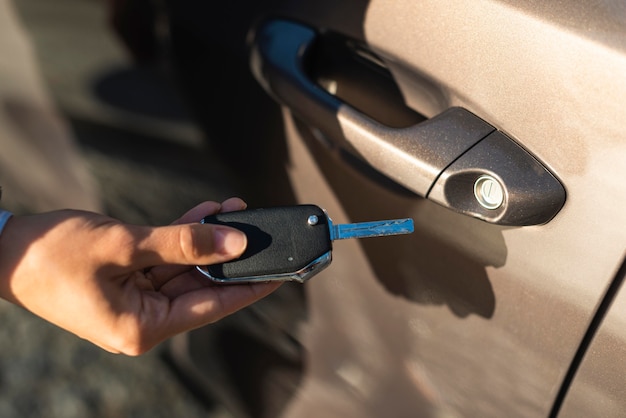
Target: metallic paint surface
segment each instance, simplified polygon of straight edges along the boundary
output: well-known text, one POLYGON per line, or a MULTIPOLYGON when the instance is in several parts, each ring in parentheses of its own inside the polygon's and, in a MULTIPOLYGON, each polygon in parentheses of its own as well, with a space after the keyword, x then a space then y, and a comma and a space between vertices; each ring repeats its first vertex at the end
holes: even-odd
POLYGON ((626 408, 626 365, 623 360, 626 356, 626 338, 624 334, 626 327, 626 289, 623 288, 624 270, 622 267, 621 276, 616 279, 622 281, 619 290, 580 367, 566 397, 561 410, 560 416, 622 416, 626 408))
MULTIPOLYGON (((498 309, 491 321, 521 339, 520 354, 525 346, 532 354, 531 367, 521 375, 532 376, 532 370, 541 370, 546 375, 534 382, 546 393, 545 400, 533 399, 542 412, 548 411, 555 392, 595 309, 609 284, 612 272, 622 256, 626 234, 626 217, 622 208, 626 199, 623 183, 626 173, 626 157, 623 104, 626 100, 626 54, 626 26, 611 25, 612 37, 590 34, 586 25, 565 26, 550 23, 551 13, 543 14, 550 6, 515 8, 497 1, 470 2, 465 8, 456 2, 438 1, 411 2, 401 1, 391 3, 373 0, 370 4, 365 25, 366 38, 378 53, 387 59, 408 102, 416 109, 426 113, 438 110, 416 100, 422 95, 412 93, 420 88, 412 81, 405 82, 407 74, 415 71, 424 79, 433 80, 447 101, 444 106, 458 105, 463 106, 513 136, 551 168, 567 187, 569 201, 555 220, 546 226, 503 231, 507 249, 507 264, 496 270, 489 270, 489 276, 494 286, 498 309), (568 310, 554 309, 561 304, 568 306, 568 310), (617 48, 615 39, 622 39, 617 48)), ((597 22, 615 22, 614 10, 623 10, 614 1, 615 7, 596 8, 592 3, 578 3, 579 20, 592 13, 596 29, 603 27, 597 22)), ((483 400, 494 397, 508 385, 486 386, 474 394, 483 400)), ((492 357, 494 352, 486 345, 480 357, 492 357)), ((511 362, 519 359, 515 352, 506 355, 511 362)), ((514 409, 510 403, 504 411, 514 409)))
MULTIPOLYGON (((626 176, 626 139, 624 128, 626 26, 610 25, 614 36, 588 36, 585 26, 552 24, 553 10, 548 5, 517 7, 498 1, 370 1, 363 32, 367 40, 388 63, 409 105, 429 117, 451 106, 463 106, 504 131, 541 159, 566 185, 569 200, 557 217, 545 226, 506 229, 463 217, 425 200, 398 195, 365 181, 346 167, 340 167, 286 114, 292 183, 301 202, 314 201, 331 211, 338 222, 359 221, 359 216, 414 217, 417 233, 384 244, 348 242, 336 245, 334 266, 306 285, 311 317, 302 334, 308 353, 305 383, 285 416, 548 416, 567 370, 594 313, 623 257, 626 222, 624 180, 626 176)), ((593 9, 593 22, 615 22, 611 6, 600 10, 591 3, 578 2, 578 18, 593 9)), ((602 358, 620 353, 619 344, 613 344, 602 358)), ((574 390, 568 400, 573 402, 580 393, 574 390)))

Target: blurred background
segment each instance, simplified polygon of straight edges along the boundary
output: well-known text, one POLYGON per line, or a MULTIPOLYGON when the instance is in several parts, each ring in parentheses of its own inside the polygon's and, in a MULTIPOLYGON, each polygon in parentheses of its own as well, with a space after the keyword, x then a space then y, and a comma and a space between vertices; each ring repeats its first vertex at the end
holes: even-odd
MULTIPOLYGON (((136 66, 107 23, 106 1, 100 0, 0 0, 5 32, 11 28, 20 35, 21 50, 12 51, 9 34, 0 43, 4 66, 0 65, 0 92, 4 113, 14 120, 0 119, 0 182, 4 191, 2 206, 17 213, 30 213, 54 208, 60 205, 97 209, 127 222, 142 224, 166 224, 202 200, 220 200, 243 193, 239 170, 219 159, 189 116, 166 58, 143 66, 136 66), (15 98, 23 94, 11 79, 13 75, 27 78, 50 125, 50 130, 34 121, 32 108, 15 98), (36 142, 23 141, 23 137, 37 137, 45 144, 43 157, 31 149, 36 142), (43 161, 56 154, 60 154, 61 167, 44 167, 43 161), (77 180, 64 178, 63 170, 73 170, 77 180), (47 141, 52 137, 60 137, 59 146, 47 141), (18 64, 28 64, 22 71, 18 64)), ((0 302, 0 417, 229 417, 225 409, 205 395, 194 396, 164 359, 164 348, 160 346, 138 359, 112 355, 8 303, 0 302)))

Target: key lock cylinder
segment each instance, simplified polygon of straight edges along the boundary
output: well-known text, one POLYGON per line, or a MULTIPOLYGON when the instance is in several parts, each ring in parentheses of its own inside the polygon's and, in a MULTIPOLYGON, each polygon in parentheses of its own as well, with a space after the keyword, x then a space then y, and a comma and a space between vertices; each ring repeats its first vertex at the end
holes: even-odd
POLYGON ((222 213, 205 217, 201 222, 230 226, 243 231, 248 239, 248 245, 243 255, 235 260, 219 264, 196 267, 199 271, 213 281, 221 283, 241 283, 279 281, 295 281, 301 283, 309 279, 329 265, 332 260, 332 241, 340 239, 374 237, 413 233, 414 227, 412 219, 403 219, 335 225, 324 210, 314 205, 297 205, 293 206, 268 208, 222 213))

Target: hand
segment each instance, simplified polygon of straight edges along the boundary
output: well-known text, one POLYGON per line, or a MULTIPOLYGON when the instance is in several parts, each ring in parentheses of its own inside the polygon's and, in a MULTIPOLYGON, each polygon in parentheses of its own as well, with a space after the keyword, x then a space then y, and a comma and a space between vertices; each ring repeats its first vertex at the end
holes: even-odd
POLYGON ((11 218, 0 238, 0 296, 31 311, 37 315, 111 352, 139 355, 173 335, 211 323, 240 309, 267 295, 277 288, 277 284, 231 285, 214 285, 197 271, 194 266, 222 262, 238 257, 245 250, 246 238, 240 231, 227 227, 194 223, 206 215, 246 208, 241 199, 230 199, 222 203, 206 202, 189 211, 172 226, 154 227, 127 225, 109 217, 89 212, 66 210, 31 216, 11 218))

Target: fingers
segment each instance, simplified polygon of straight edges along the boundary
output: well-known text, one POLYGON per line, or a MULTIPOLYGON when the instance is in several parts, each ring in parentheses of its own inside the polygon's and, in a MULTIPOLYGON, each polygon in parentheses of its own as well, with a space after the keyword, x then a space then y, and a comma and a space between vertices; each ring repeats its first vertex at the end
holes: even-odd
POLYGON ((247 205, 243 200, 235 197, 228 199, 222 203, 208 201, 200 204, 191 209, 172 224, 181 224, 185 223, 198 222, 205 217, 220 212, 227 212, 246 209, 247 205))
POLYGON ((174 224, 182 224, 187 223, 198 222, 206 216, 214 214, 219 212, 221 208, 221 204, 216 202, 203 202, 188 211, 182 216, 172 223, 174 224))
POLYGON ((133 228, 135 236, 146 236, 142 239, 138 250, 133 256, 132 268, 138 269, 157 266, 152 270, 155 274, 154 284, 158 288, 168 281, 173 275, 166 274, 173 269, 178 273, 181 265, 212 264, 227 261, 240 256, 245 249, 247 242, 244 234, 237 230, 221 226, 191 224, 199 221, 206 216, 220 212, 226 212, 245 209, 247 205, 244 201, 238 198, 232 198, 221 203, 208 201, 200 204, 188 211, 180 218, 174 222, 180 229, 147 228, 141 227, 133 228))
POLYGON ((149 292, 144 294, 141 305, 140 319, 126 317, 130 323, 117 328, 132 331, 120 340, 107 345, 99 344, 104 348, 113 352, 122 352, 129 355, 137 355, 145 352, 160 342, 174 335, 212 323, 247 306, 268 295, 279 287, 280 283, 264 284, 204 287, 167 300, 159 293, 149 292))
POLYGON ((244 201, 240 199, 235 197, 236 198, 232 198, 228 199, 221 204, 222 208, 220 212, 230 212, 235 211, 242 210, 246 209, 247 205, 244 201))
POLYGON ((265 297, 280 287, 281 283, 262 283, 258 284, 238 285, 221 285, 199 289, 179 296, 172 301, 168 326, 170 333, 178 333, 199 327, 219 320, 265 297))
POLYGON ((220 263, 234 259, 240 256, 246 248, 247 239, 244 233, 236 229, 224 226, 195 223, 152 228, 148 227, 134 227, 132 233, 139 238, 134 254, 131 268, 138 269, 164 264, 201 265, 220 263))
POLYGON ((239 257, 243 252, 247 244, 247 240, 244 233, 236 229, 223 226, 193 224, 189 223, 200 221, 203 217, 220 212, 225 212, 245 209, 247 205, 244 201, 238 198, 230 198, 221 204, 216 202, 203 202, 187 212, 169 227, 152 228, 140 245, 139 251, 141 259, 134 265, 137 269, 162 264, 179 264, 188 265, 221 263, 239 257))

